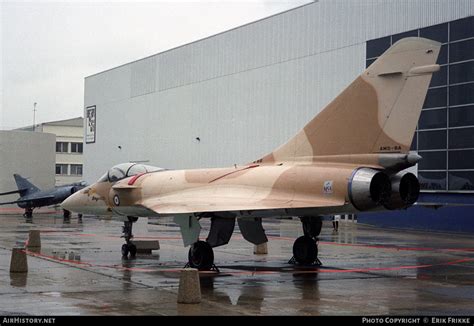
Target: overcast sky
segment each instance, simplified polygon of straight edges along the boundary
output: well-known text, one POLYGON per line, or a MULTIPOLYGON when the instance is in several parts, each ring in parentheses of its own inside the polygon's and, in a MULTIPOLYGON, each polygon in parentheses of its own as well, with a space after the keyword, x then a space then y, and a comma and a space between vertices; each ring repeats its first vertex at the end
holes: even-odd
POLYGON ((83 95, 84 77, 135 60, 275 14, 312 1, 305 0, 229 1, 108 1, 104 2, 86 1, 63 1, 59 2, 33 1, 0 1, 0 42, 1 48, 0 129, 10 129, 33 124, 33 103, 37 102, 36 123, 72 118, 83 115, 83 95))

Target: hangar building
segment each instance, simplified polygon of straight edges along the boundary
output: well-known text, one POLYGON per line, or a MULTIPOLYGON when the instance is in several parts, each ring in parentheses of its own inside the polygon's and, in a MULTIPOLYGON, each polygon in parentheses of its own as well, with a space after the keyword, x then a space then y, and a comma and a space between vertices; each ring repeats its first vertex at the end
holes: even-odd
MULTIPOLYGON (((419 36, 437 40, 443 44, 439 60, 441 71, 433 78, 419 122, 412 148, 425 158, 417 168, 425 199, 456 203, 474 202, 474 75, 474 4, 473 0, 363 1, 339 1, 319 0, 246 25, 87 77, 85 81, 85 115, 84 178, 89 182, 95 180, 111 166, 120 162, 138 161, 167 168, 190 168, 223 166, 254 161, 276 148, 299 130, 389 46, 403 37, 419 36)), ((474 232, 474 222, 467 207, 441 208, 437 210, 420 207, 387 214, 360 214, 359 221, 388 226, 474 232)))

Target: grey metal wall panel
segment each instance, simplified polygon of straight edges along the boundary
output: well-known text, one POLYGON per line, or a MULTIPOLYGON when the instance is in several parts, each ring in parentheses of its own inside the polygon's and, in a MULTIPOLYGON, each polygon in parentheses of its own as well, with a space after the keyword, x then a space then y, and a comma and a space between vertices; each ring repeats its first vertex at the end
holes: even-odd
POLYGON ((113 164, 131 160, 143 160, 169 168, 184 168, 225 165, 252 161, 272 150, 301 128, 365 68, 365 42, 368 40, 464 17, 474 14, 473 0, 404 0, 336 1, 322 0, 286 12, 101 73, 85 78, 85 106, 97 105, 97 143, 85 145, 84 153, 85 159, 84 173, 86 180, 92 181, 113 164), (117 130, 128 130, 119 134, 117 130))
POLYGON ((133 63, 131 66, 131 85, 130 96, 134 97, 151 93, 156 91, 156 82, 157 76, 156 65, 157 57, 151 57, 133 63))

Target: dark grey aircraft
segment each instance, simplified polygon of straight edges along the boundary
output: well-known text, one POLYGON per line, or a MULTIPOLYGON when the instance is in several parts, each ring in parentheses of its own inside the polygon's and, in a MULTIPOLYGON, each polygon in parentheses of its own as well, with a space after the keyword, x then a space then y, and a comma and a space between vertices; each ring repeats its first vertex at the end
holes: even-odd
MULTIPOLYGON (((54 205, 59 204, 71 195, 86 186, 85 182, 80 182, 56 187, 46 190, 41 190, 29 181, 18 174, 13 174, 18 190, 0 193, 0 196, 18 193, 21 197, 14 201, 0 203, 0 205, 12 204, 16 204, 21 208, 25 209, 24 217, 32 218, 33 209, 39 207, 54 205)), ((70 212, 64 209, 64 217, 70 217, 70 212)))

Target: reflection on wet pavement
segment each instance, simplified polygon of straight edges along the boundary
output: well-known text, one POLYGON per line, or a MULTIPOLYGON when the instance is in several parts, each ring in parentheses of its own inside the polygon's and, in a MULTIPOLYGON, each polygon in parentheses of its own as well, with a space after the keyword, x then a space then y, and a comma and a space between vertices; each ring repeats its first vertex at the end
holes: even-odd
MULTIPOLYGON (((470 236, 383 230, 355 224, 342 224, 336 234, 329 224, 324 227, 320 239, 320 258, 324 265, 320 267, 303 267, 286 264, 291 257, 293 241, 303 233, 298 220, 263 220, 269 240, 268 255, 253 255, 253 244, 247 243, 237 231, 228 245, 215 249, 215 261, 221 272, 204 272, 200 274, 203 303, 196 305, 184 305, 176 303, 179 274, 187 259, 187 248, 183 248, 178 227, 167 219, 147 224, 147 219, 140 219, 133 231, 137 239, 158 239, 162 248, 150 255, 138 255, 134 259, 122 259, 120 251, 121 243, 121 222, 85 217, 80 220, 74 217, 66 221, 59 215, 39 215, 27 221, 22 216, 4 215, 0 243, 1 276, 0 283, 0 306, 3 314, 62 315, 155 315, 315 315, 446 314, 474 314, 474 246, 470 236), (28 251, 28 274, 9 274, 11 247, 24 246, 31 229, 41 230, 42 249, 28 251)), ((201 237, 206 238, 210 222, 204 219, 201 237)))

